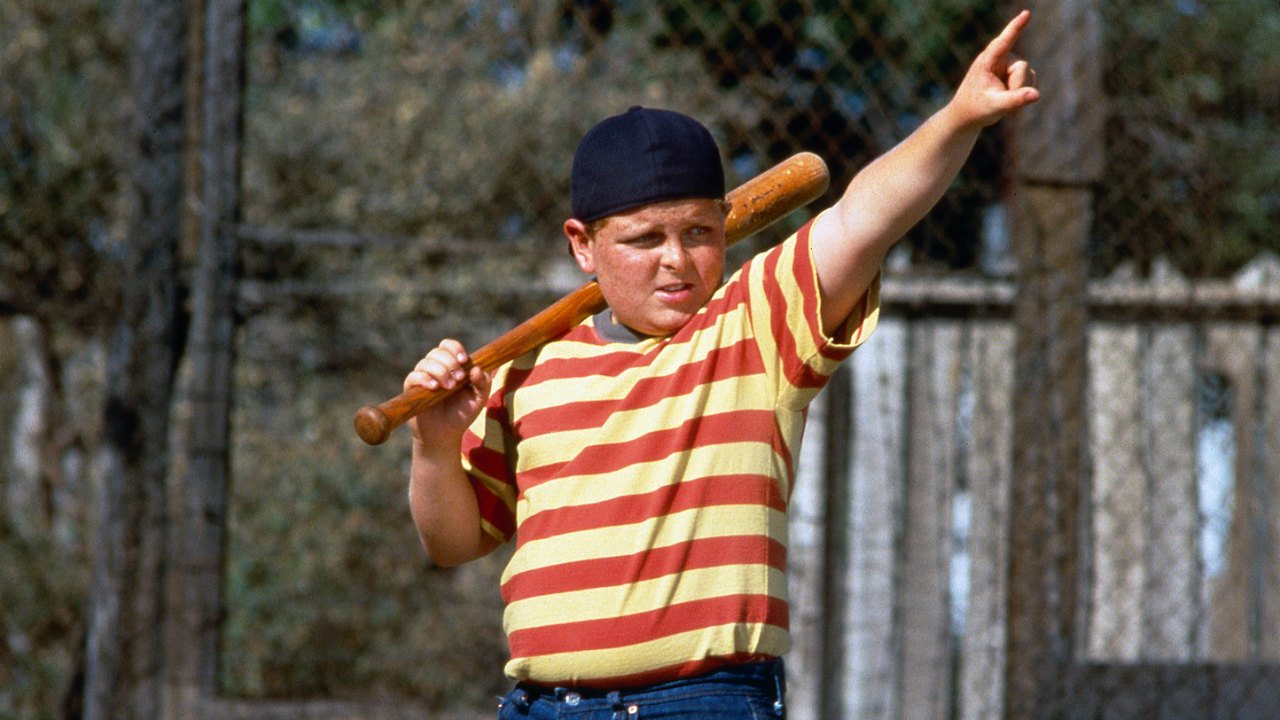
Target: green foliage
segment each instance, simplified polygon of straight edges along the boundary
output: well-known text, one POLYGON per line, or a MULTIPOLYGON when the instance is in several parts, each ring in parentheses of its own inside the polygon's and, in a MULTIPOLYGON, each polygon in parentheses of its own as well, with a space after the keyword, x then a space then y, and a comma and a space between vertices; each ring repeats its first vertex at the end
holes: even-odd
POLYGON ((0 679, 0 718, 28 718, 32 720, 51 720, 62 716, 59 710, 66 697, 83 646, 85 622, 80 613, 86 599, 87 575, 84 559, 45 534, 27 535, 10 523, 4 507, 0 504, 0 609, 0 679))
POLYGON ((223 685, 230 695, 252 697, 406 697, 443 709, 483 707, 506 684, 500 673, 506 650, 500 626, 501 600, 497 589, 502 557, 494 557, 451 571, 431 567, 413 529, 406 498, 407 471, 400 453, 369 449, 353 438, 348 412, 374 391, 342 386, 350 379, 319 373, 295 362, 258 363, 250 359, 242 364, 238 379, 244 401, 236 418, 235 474, 237 481, 231 512, 228 582, 229 613, 224 635, 223 685))
MULTIPOLYGON (((49 343, 58 353, 79 347, 112 305, 104 276, 110 273, 109 234, 116 208, 120 164, 114 139, 119 137, 127 99, 122 45, 114 27, 115 3, 95 0, 67 0, 63 2, 0 2, 0 145, 0 317, 17 313, 31 315, 58 334, 49 343)), ((48 523, 10 524, 10 509, 0 500, 0 718, 58 718, 83 654, 85 621, 82 615, 89 584, 84 545, 59 538, 48 523)), ((0 476, 0 493, 6 493, 11 478, 0 476)), ((0 385, 1 397, 15 388, 0 385)), ((63 439, 74 436, 72 429, 64 428, 63 439)), ((0 408, 11 409, 7 396, 0 408)), ((6 416, 0 427, 11 430, 6 416)))
POLYGON ((88 0, 70 0, 60 3, 0 3, 0 102, 0 311, 23 312, 74 326, 92 323, 104 308, 102 284, 109 225, 114 213, 121 163, 113 138, 120 138, 127 99, 122 45, 114 30, 115 3, 88 0))
POLYGON ((1280 6, 1248 0, 1201 1, 1131 0, 1107 5, 1104 21, 1108 42, 1107 89, 1111 110, 1108 131, 1108 179, 1100 191, 1100 228, 1095 270, 1104 273, 1121 261, 1132 260, 1143 266, 1165 255, 1190 276, 1220 276, 1232 272, 1262 251, 1280 252, 1280 154, 1280 55, 1280 6))
POLYGON ((411 363, 434 333, 405 331, 438 319, 473 340, 491 340, 490 327, 504 329, 537 310, 544 301, 510 292, 522 283, 535 283, 566 261, 559 225, 568 214, 568 169, 575 141, 599 118, 638 103, 677 107, 699 115, 709 114, 711 100, 681 91, 691 81, 687 53, 673 52, 655 59, 641 32, 613 32, 589 55, 561 37, 554 5, 524 7, 460 2, 419 3, 400 16, 388 16, 363 34, 359 54, 333 54, 293 51, 268 36, 256 36, 251 48, 249 100, 246 127, 244 212, 250 224, 274 227, 345 229, 363 234, 420 238, 421 243, 345 251, 246 249, 248 276, 280 282, 349 284, 361 287, 363 296, 331 297, 316 292, 289 306, 278 302, 271 311, 325 324, 350 352, 345 361, 360 360, 359 348, 374 347, 384 362, 411 363))
POLYGON ((246 22, 250 33, 278 37, 292 29, 296 33, 298 25, 332 22, 347 22, 364 27, 385 17, 401 14, 414 3, 403 0, 396 1, 380 0, 287 0, 249 0, 246 4, 246 22))

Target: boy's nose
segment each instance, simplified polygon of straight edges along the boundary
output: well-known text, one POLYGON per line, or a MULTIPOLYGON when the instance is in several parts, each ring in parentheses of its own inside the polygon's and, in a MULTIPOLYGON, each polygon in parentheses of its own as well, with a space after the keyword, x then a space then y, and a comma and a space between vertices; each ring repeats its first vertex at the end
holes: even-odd
POLYGON ((682 265, 687 258, 687 254, 683 245, 678 238, 670 238, 662 245, 662 260, 665 265, 673 267, 682 265))

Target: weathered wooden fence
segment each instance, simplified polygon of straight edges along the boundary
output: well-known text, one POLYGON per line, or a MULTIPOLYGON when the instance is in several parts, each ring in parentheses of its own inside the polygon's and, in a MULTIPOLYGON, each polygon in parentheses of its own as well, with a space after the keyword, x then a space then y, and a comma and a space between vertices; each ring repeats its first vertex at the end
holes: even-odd
MULTIPOLYGON (((1270 717, 1280 695, 1272 662, 1280 664, 1280 553, 1280 409, 1280 262, 1264 258, 1230 282, 1187 282, 1164 270, 1145 282, 1122 277, 1089 285, 1087 450, 1078 596, 1083 636, 1074 652, 1082 693, 1060 706, 1060 717, 1270 717), (1110 715, 1129 706, 1137 715, 1110 715)), ((809 428, 792 513, 793 624, 797 641, 789 666, 795 718, 992 719, 1004 715, 1009 556, 1009 502, 1014 444, 1046 442, 1045 438, 1015 438, 1012 419, 1020 394, 1014 379, 1015 332, 1010 317, 1015 287, 999 282, 889 280, 884 287, 885 313, 874 339, 856 353, 848 375, 823 393, 809 428)))

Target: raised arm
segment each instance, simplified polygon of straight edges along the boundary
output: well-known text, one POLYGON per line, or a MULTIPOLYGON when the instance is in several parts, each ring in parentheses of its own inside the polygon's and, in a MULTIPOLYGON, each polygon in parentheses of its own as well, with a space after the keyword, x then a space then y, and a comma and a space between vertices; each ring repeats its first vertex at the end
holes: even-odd
POLYGON ((937 203, 969 157, 980 131, 1015 110, 1037 101, 1040 95, 1034 85, 1035 73, 1025 61, 1012 59, 1011 52, 1031 13, 1023 11, 976 57, 952 99, 896 147, 863 168, 851 182, 840 200, 817 218, 810 234, 823 304, 823 327, 830 333, 842 323, 878 272, 889 249, 937 203))

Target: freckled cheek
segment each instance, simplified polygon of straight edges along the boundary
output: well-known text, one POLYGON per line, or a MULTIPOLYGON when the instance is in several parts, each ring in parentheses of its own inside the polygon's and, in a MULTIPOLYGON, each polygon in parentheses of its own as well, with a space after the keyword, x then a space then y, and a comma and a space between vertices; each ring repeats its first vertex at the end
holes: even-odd
POLYGON ((712 288, 717 288, 723 279, 724 265, 722 258, 711 258, 699 264, 700 269, 699 274, 705 284, 712 288))
POLYGON ((656 301, 652 297, 652 281, 653 273, 648 263, 631 259, 611 264, 608 268, 601 268, 604 272, 598 273, 598 277, 605 276, 607 280, 600 285, 605 292, 607 301, 611 301, 611 305, 622 305, 627 306, 643 304, 656 301))
POLYGON ((632 252, 616 252, 609 257, 609 263, 616 271, 634 274, 642 271, 651 266, 656 266, 657 262, 647 254, 632 252))
POLYGON ((645 262, 642 258, 630 256, 615 256, 599 266, 599 274, 607 275, 615 285, 629 285, 650 274, 649 263, 645 262))

